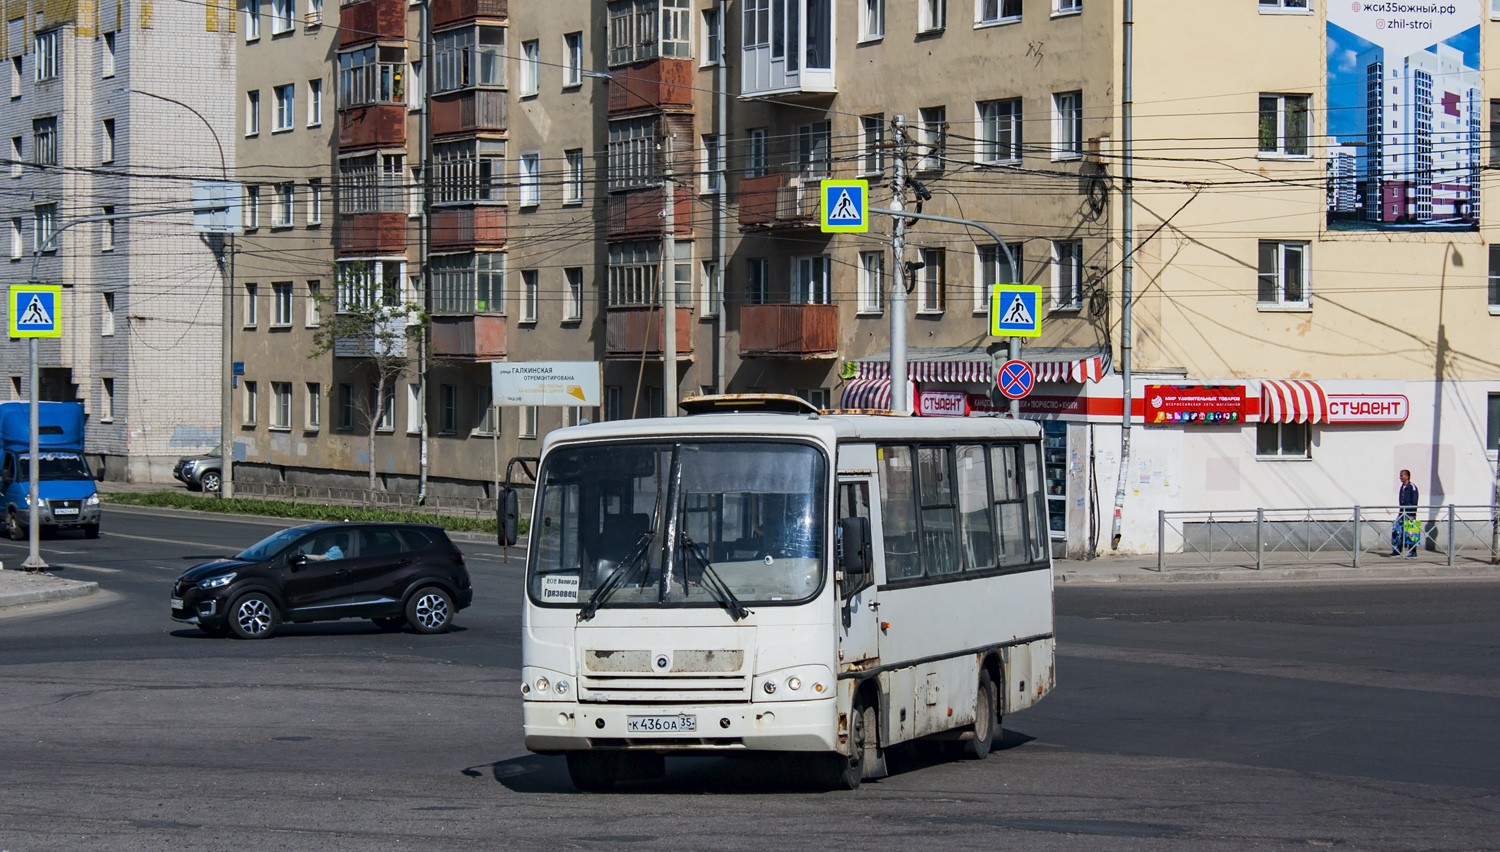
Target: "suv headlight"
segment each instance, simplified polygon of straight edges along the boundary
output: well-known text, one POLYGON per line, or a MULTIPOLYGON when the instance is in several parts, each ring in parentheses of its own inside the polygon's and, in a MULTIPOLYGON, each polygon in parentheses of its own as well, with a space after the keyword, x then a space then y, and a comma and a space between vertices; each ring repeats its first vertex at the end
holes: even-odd
POLYGON ((209 578, 198 582, 198 588, 206 590, 216 588, 220 588, 229 585, 236 577, 236 573, 231 573, 209 578))

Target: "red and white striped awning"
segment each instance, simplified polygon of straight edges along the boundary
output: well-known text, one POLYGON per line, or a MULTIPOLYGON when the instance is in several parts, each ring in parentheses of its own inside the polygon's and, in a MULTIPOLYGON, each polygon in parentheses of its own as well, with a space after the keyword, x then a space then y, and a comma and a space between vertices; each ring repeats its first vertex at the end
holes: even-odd
POLYGON ((1080 383, 1100 381, 1109 369, 1109 359, 1107 355, 1088 358, 1064 361, 1028 362, 1032 367, 1038 383, 1051 382, 1061 383, 1065 382, 1080 383))
POLYGON ((1316 382, 1308 380, 1268 380, 1261 380, 1261 404, 1260 421, 1266 423, 1312 423, 1327 422, 1328 404, 1326 393, 1316 382))
MULTIPOLYGON (((839 408, 848 409, 868 409, 891 410, 891 383, 889 378, 856 378, 848 381, 844 386, 839 408)), ((915 410, 916 383, 909 382, 907 387, 910 398, 910 409, 915 410)))
MULTIPOLYGON (((993 382, 992 361, 986 358, 973 360, 915 360, 907 362, 909 380, 929 383, 986 384, 993 382)), ((1099 382, 1110 369, 1110 356, 1104 354, 1086 358, 1058 361, 1027 361, 1035 371, 1037 382, 1074 383, 1099 382)), ((886 360, 857 361, 855 379, 890 379, 889 364, 886 360)))

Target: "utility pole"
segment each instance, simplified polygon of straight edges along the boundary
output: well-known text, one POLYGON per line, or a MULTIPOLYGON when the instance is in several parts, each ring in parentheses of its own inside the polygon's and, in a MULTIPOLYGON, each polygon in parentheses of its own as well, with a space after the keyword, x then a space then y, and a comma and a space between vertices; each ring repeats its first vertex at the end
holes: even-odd
MULTIPOLYGON (((432 181, 432 96, 435 78, 435 55, 432 31, 432 3, 423 3, 421 10, 421 50, 423 61, 423 109, 419 124, 421 167, 421 182, 411 189, 422 194, 419 246, 423 292, 418 297, 430 317, 431 269, 429 261, 431 250, 431 211, 429 194, 424 189, 432 181)), ((431 324, 418 340, 418 406, 420 411, 419 432, 419 470, 417 503, 424 506, 427 497, 429 464, 429 430, 427 396, 428 344, 431 324)), ((498 436, 498 418, 492 420, 492 429, 498 436)))
POLYGON ((907 359, 907 300, 904 260, 906 217, 900 215, 904 210, 904 197, 906 180, 905 161, 907 147, 904 114, 897 114, 893 120, 893 141, 894 147, 891 209, 895 212, 892 239, 893 269, 890 308, 890 342, 889 365, 892 409, 900 414, 911 414, 907 359))
POLYGON ((678 377, 675 272, 675 188, 673 181, 672 137, 668 130, 663 144, 663 190, 664 194, 662 258, 659 288, 663 317, 663 376, 664 414, 669 417, 677 417, 678 399, 678 377))
POLYGON ((1122 436, 1112 528, 1111 550, 1119 550, 1122 534, 1122 516, 1130 456, 1132 420, 1132 385, 1131 364, 1133 261, 1133 105, 1132 82, 1133 42, 1133 0, 1124 0, 1123 17, 1122 130, 1122 171, 1123 181, 1122 204, 1122 246, 1121 371, 1123 386, 1122 436))

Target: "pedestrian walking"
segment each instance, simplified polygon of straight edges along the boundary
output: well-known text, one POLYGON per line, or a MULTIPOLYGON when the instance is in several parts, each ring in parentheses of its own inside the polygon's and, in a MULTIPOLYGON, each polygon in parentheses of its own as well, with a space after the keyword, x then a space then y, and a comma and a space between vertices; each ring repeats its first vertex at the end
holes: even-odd
POLYGON ((1391 531, 1392 556, 1404 555, 1409 558, 1415 558, 1420 540, 1421 527, 1416 511, 1419 500, 1419 492, 1417 486, 1411 482, 1411 471, 1404 469, 1400 471, 1400 487, 1398 493, 1398 514, 1391 531))

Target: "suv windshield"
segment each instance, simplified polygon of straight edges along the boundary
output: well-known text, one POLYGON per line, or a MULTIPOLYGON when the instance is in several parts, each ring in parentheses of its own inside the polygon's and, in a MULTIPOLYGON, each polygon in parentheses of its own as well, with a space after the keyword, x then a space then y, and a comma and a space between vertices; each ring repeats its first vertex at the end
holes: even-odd
POLYGON ((261 562, 275 557, 307 533, 308 528, 293 528, 276 533, 238 554, 235 558, 241 560, 249 562, 261 562))
POLYGON ((541 473, 528 586, 536 602, 575 606, 728 606, 802 601, 814 595, 822 584, 825 543, 825 458, 815 447, 787 442, 689 442, 566 446, 551 452, 541 473), (595 593, 617 570, 625 574, 595 599, 595 593), (668 523, 675 503, 675 523, 668 523), (662 571, 671 553, 670 570, 662 571))
MULTIPOLYGON (((42 452, 38 454, 40 460, 39 479, 44 481, 91 480, 92 476, 86 461, 79 454, 72 452, 42 452)), ((20 455, 18 459, 18 480, 29 480, 29 455, 20 455)))

